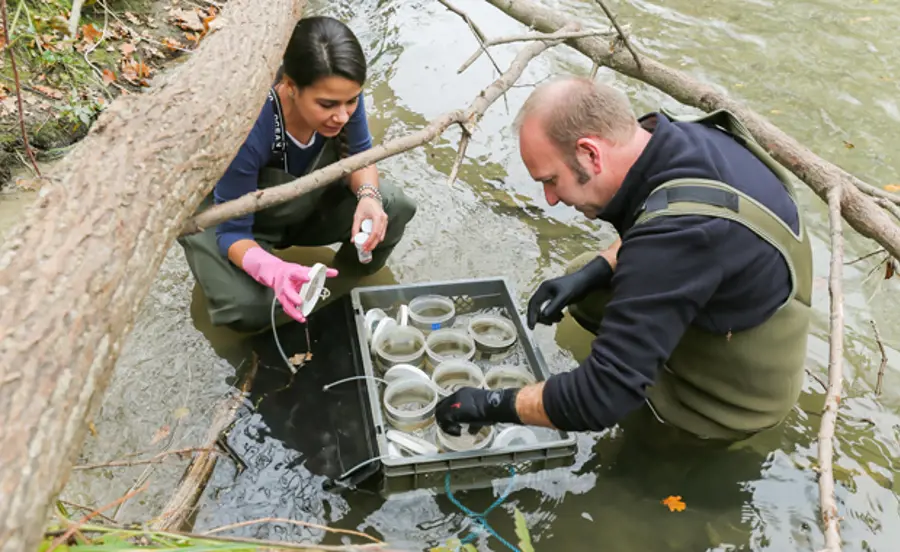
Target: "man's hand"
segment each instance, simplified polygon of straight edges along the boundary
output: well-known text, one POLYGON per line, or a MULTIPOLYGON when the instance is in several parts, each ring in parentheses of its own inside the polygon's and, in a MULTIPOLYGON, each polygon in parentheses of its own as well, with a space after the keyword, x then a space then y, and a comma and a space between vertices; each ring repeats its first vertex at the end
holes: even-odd
POLYGON ((522 423, 516 411, 516 399, 519 389, 515 388, 510 388, 495 390, 488 390, 469 387, 464 387, 438 402, 435 412, 436 421, 443 432, 453 436, 461 436, 461 424, 469 424, 469 434, 476 434, 483 426, 498 423, 509 423, 518 424, 522 423))
POLYGON ((582 300, 592 291, 608 285, 613 275, 613 270, 610 264, 604 256, 599 256, 578 270, 570 274, 545 281, 540 285, 528 303, 527 322, 530 329, 534 329, 537 323, 551 325, 560 322, 563 317, 562 311, 568 305, 582 300))

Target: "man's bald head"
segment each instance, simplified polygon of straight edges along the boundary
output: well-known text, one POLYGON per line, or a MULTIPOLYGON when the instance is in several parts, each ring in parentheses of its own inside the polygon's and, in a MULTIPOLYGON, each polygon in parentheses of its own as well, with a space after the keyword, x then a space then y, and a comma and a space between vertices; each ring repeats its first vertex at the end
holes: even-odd
POLYGON ((530 120, 537 123, 561 154, 570 159, 574 155, 576 143, 580 138, 593 137, 607 141, 614 145, 627 143, 634 135, 638 128, 636 118, 625 95, 613 88, 582 77, 568 76, 555 79, 538 86, 526 100, 516 118, 514 125, 518 131, 530 120))

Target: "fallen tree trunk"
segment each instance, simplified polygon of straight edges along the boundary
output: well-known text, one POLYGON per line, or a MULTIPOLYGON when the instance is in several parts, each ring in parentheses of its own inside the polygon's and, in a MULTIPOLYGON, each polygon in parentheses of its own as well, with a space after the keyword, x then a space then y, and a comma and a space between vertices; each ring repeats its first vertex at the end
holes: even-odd
POLYGON ((121 348, 164 257, 182 227, 232 159, 255 120, 305 0, 231 0, 220 15, 226 26, 206 37, 197 51, 149 93, 118 98, 94 125, 88 135, 50 175, 51 180, 17 226, 9 230, 0 250, 0 459, 0 552, 35 551, 50 503, 66 481, 89 421, 100 404, 121 348))
MULTIPOLYGON (((751 109, 680 71, 671 68, 638 53, 641 69, 630 51, 623 48, 610 48, 609 40, 593 37, 566 40, 566 43, 598 64, 644 82, 664 92, 682 103, 707 111, 723 108, 732 112, 741 120, 759 143, 777 160, 808 185, 825 203, 830 189, 841 186, 841 213, 850 226, 862 235, 879 243, 896 258, 900 259, 900 227, 879 206, 872 198, 859 190, 871 186, 836 166, 824 160, 751 109)), ((534 0, 487 0, 493 5, 518 21, 541 32, 552 33, 574 20, 562 12, 540 4, 534 0)))

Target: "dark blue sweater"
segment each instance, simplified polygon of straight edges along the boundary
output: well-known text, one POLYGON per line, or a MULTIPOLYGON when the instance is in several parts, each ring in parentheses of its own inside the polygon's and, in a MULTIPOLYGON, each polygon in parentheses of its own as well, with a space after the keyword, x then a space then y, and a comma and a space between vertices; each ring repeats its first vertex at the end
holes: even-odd
POLYGON ((726 133, 695 123, 677 123, 656 112, 641 118, 641 124, 653 134, 647 146, 600 217, 614 225, 623 240, 611 284, 613 291, 590 355, 575 370, 553 376, 547 382, 542 396, 549 419, 558 428, 570 431, 599 430, 610 427, 644 403, 647 386, 652 384, 689 325, 720 335, 751 328, 765 321, 787 299, 792 285, 786 263, 776 249, 741 224, 724 219, 704 216, 661 216, 633 227, 643 202, 654 188, 675 178, 693 177, 720 180, 760 201, 798 232, 798 211, 777 177, 758 159, 726 133))
MULTIPOLYGON (((224 174, 214 188, 214 199, 216 204, 235 199, 258 189, 259 172, 270 163, 275 155, 273 145, 276 139, 275 106, 272 98, 268 96, 253 127, 224 174)), ((287 172, 296 177, 302 176, 324 145, 326 139, 314 132, 309 144, 301 144, 287 134, 286 148, 287 172)), ((363 94, 360 94, 356 109, 346 124, 348 154, 353 155, 372 148, 372 139, 368 127, 363 94)), ((220 224, 216 227, 217 243, 220 252, 225 256, 232 244, 241 239, 253 239, 254 217, 252 213, 220 224)))

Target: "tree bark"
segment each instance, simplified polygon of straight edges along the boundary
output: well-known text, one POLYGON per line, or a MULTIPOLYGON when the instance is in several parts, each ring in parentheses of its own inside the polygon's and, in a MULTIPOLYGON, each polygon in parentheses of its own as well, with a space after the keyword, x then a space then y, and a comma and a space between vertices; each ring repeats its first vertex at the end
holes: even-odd
MULTIPOLYGON (((729 110, 739 118, 755 138, 771 155, 804 182, 826 203, 829 189, 841 185, 841 213, 850 226, 863 235, 879 243, 896 258, 900 259, 900 228, 871 198, 860 191, 866 183, 820 157, 749 108, 682 72, 668 67, 638 53, 642 70, 630 52, 621 48, 611 48, 608 41, 596 37, 567 40, 566 43, 599 64, 644 82, 668 94, 679 101, 707 112, 722 108, 729 110)), ((574 20, 561 12, 542 5, 533 0, 487 0, 493 5, 520 22, 542 32, 551 33, 574 20)))
POLYGON ((119 97, 97 121, 88 135, 54 171, 38 199, 0 246, 0 441, 0 552, 36 550, 50 502, 64 485, 89 423, 103 396, 123 342, 164 257, 182 227, 232 159, 256 119, 291 32, 305 5, 305 0, 231 0, 220 16, 227 25, 204 40, 197 52, 146 94, 119 97))

